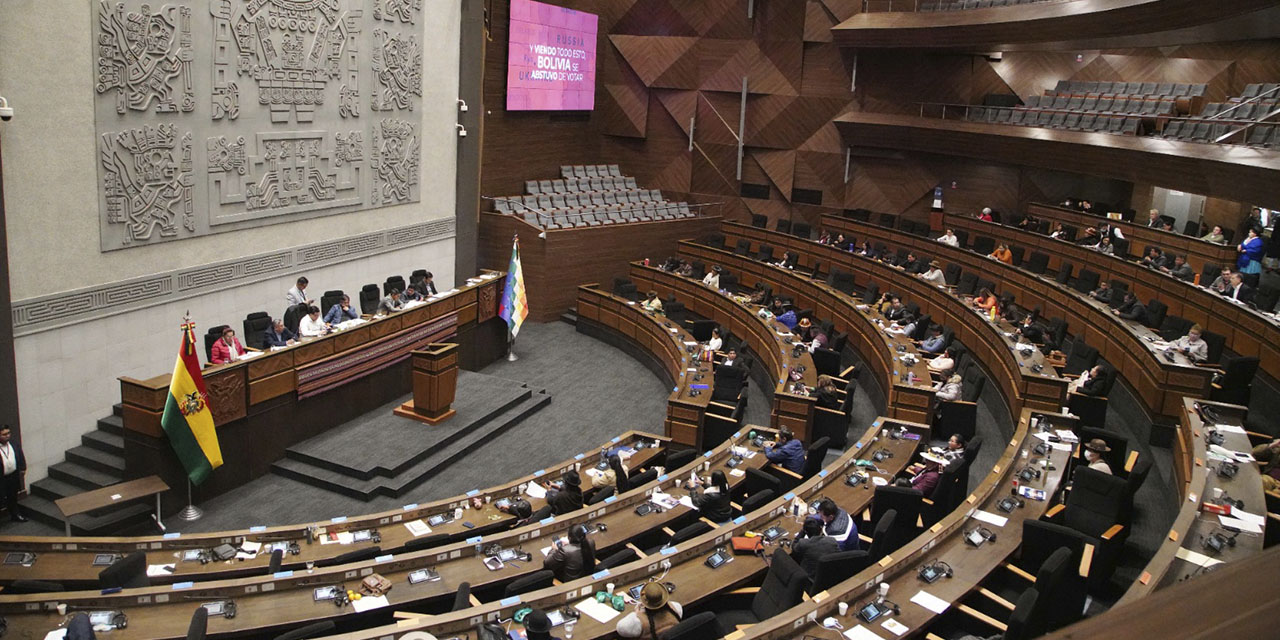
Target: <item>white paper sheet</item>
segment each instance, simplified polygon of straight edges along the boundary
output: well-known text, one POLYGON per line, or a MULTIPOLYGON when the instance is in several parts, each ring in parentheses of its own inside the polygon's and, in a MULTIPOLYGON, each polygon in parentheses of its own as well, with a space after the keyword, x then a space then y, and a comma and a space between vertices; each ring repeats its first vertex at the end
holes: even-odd
POLYGON ((534 482, 530 482, 527 487, 525 493, 530 497, 536 499, 545 499, 547 491, 540 485, 534 482))
POLYGON ((1246 533, 1250 533, 1261 534, 1263 531, 1262 527, 1245 520, 1227 516, 1219 515, 1219 521, 1225 527, 1232 527, 1246 533))
POLYGON ((172 564, 149 564, 147 568, 147 577, 168 576, 173 575, 173 570, 176 565, 171 563, 172 564))
POLYGON ((66 636, 68 630, 67 626, 49 631, 44 638, 44 640, 63 640, 66 636))
POLYGON ((1234 433, 1244 435, 1248 432, 1242 427, 1232 425, 1218 424, 1213 427, 1219 431, 1225 433, 1234 433))
POLYGON ((353 600, 351 603, 356 612, 361 612, 368 611, 373 609, 385 607, 389 605, 388 599, 386 595, 378 596, 367 596, 367 595, 358 600, 353 600))
POLYGON ((978 510, 973 513, 973 518, 1002 528, 1008 522, 1008 518, 982 510, 978 510))
POLYGON ((909 627, 894 619, 891 618, 886 620, 880 625, 884 628, 890 631, 896 635, 901 636, 909 630, 909 627))
POLYGON ((1264 517, 1257 515, 1238 509, 1232 509, 1232 517, 1254 525, 1260 528, 1264 526, 1266 521, 1264 517))
POLYGON ((847 630, 843 633, 843 637, 849 640, 882 640, 881 636, 878 635, 860 624, 847 630))
POLYGON ((1180 559, 1202 567, 1207 567, 1219 564, 1223 562, 1192 550, 1184 548, 1179 548, 1175 555, 1180 559))
POLYGON ((575 604, 575 608, 601 623, 608 623, 619 615, 619 612, 609 605, 597 602, 594 598, 589 598, 575 604))
POLYGON ((917 594, 912 597, 910 601, 931 611, 936 614, 941 614, 949 608, 948 602, 924 591, 920 590, 917 594))
POLYGON ((419 537, 423 535, 431 533, 432 529, 430 527, 425 521, 420 519, 404 523, 404 525, 414 537, 419 537))

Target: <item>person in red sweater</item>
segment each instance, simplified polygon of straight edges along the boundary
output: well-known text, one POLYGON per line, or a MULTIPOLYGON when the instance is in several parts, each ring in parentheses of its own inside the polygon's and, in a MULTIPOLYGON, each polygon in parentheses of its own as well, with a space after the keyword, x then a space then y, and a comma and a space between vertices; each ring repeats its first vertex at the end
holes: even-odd
POLYGON ((209 364, 221 364, 234 362, 247 351, 236 337, 234 329, 230 327, 226 327, 223 331, 220 339, 212 344, 209 364))

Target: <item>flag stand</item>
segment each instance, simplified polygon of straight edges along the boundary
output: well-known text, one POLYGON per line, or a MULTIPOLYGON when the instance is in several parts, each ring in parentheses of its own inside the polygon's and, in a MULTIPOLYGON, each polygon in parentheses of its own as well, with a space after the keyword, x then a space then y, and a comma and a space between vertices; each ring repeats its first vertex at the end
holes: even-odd
POLYGON ((513 349, 515 341, 515 337, 511 337, 509 340, 507 362, 515 362, 520 358, 515 354, 513 349))
POLYGON ((186 521, 194 521, 200 519, 203 515, 203 510, 193 504, 192 495, 192 484, 188 478, 187 484, 188 504, 180 511, 175 515, 180 519, 186 521))

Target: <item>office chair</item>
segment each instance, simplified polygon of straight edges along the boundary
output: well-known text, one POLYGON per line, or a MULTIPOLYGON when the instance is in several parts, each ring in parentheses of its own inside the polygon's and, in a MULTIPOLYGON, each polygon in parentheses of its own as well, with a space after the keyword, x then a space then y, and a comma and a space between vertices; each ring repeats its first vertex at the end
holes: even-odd
POLYGON ((718 640, 724 637, 724 631, 714 613, 709 611, 701 613, 688 617, 658 636, 658 640, 718 640))
POLYGON ((870 565, 867 550, 856 550, 830 553, 822 556, 819 561, 817 570, 807 591, 811 595, 815 594, 833 587, 861 571, 870 565))
POLYGON ((272 640, 303 640, 328 635, 337 630, 334 620, 324 620, 324 621, 313 623, 277 636, 272 640))
POLYGON ((740 514, 746 514, 751 513, 764 506, 774 499, 777 495, 773 489, 765 489, 753 494, 741 502, 740 514))
POLYGON ((602 502, 611 496, 615 495, 616 490, 615 486, 605 486, 593 492, 585 504, 590 505, 594 505, 602 502))
POLYGON ((345 294, 343 290, 327 290, 321 297, 319 303, 322 314, 327 314, 330 308, 335 305, 340 303, 345 294))
POLYGON ((663 465, 668 472, 677 470, 693 461, 698 455, 698 451, 694 449, 681 449, 683 450, 669 452, 666 457, 666 461, 663 465))
POLYGON ((14 580, 2 591, 7 595, 31 594, 44 593, 51 593, 65 591, 66 587, 61 583, 49 581, 35 580, 14 580))
POLYGON ((623 548, 597 563, 597 570, 607 569, 627 563, 637 559, 639 557, 635 550, 630 548, 623 548))
POLYGON ((924 500, 922 492, 913 488, 888 485, 875 488, 873 501, 869 514, 869 521, 873 527, 879 524, 888 512, 897 513, 891 535, 898 540, 909 540, 915 536, 918 531, 917 524, 924 508, 924 500))
POLYGON ((206 359, 207 364, 211 358, 211 352, 212 344, 221 338, 223 330, 229 325, 219 325, 209 328, 204 336, 204 343, 206 359))
POLYGON ((276 549, 272 551, 269 563, 268 570, 266 575, 273 575, 280 572, 282 564, 284 550, 280 549, 276 549))
POLYGON ((524 593, 553 586, 555 578, 554 572, 550 570, 541 570, 516 579, 515 579, 504 588, 503 597, 504 599, 524 593))
MULTIPOLYGON (((795 562, 785 550, 778 548, 772 554, 769 569, 760 587, 754 591, 748 609, 732 609, 719 612, 716 617, 724 628, 736 628, 741 625, 755 624, 779 614, 788 609, 801 603, 805 592, 809 585, 810 579, 799 564, 795 562)), ((727 601, 731 597, 722 597, 720 601, 727 601)))
POLYGON ((264 345, 264 335, 267 329, 271 327, 272 321, 266 311, 252 312, 245 318, 242 324, 243 328, 243 343, 248 347, 258 349, 262 349, 264 345))
POLYGON ((197 606, 192 615, 186 636, 186 640, 204 640, 207 634, 208 614, 208 610, 203 606, 197 606))
POLYGON ((446 534, 433 534, 426 536, 416 538, 408 541, 398 549, 392 551, 395 553, 408 553, 445 544, 449 541, 450 536, 446 534))
POLYGON ((455 612, 470 608, 472 604, 470 600, 471 594, 471 583, 464 581, 459 584, 456 592, 451 610, 455 612))
POLYGON ((377 310, 380 299, 378 286, 375 284, 365 284, 362 288, 359 294, 358 299, 362 314, 367 315, 373 315, 377 310))
POLYGON ((382 551, 380 546, 374 546, 347 552, 331 558, 321 559, 315 563, 320 567, 326 567, 370 560, 382 555, 382 551))
POLYGON ((150 580, 147 574, 147 560, 145 552, 138 551, 129 554, 113 563, 99 573, 98 579, 99 589, 120 588, 136 588, 150 586, 150 580))
POLYGON ((1091 589, 1105 587, 1115 569, 1129 534, 1129 527, 1122 522, 1130 516, 1124 512, 1128 505, 1127 479, 1079 466, 1074 471, 1073 488, 1064 504, 1056 505, 1046 512, 1044 519, 1052 523, 1064 525, 1088 537, 1095 550, 1089 579, 1091 589))
POLYGON ((1222 375, 1212 383, 1211 388, 1210 399, 1214 401, 1248 406, 1250 402, 1252 385, 1257 373, 1260 362, 1259 358, 1250 356, 1227 356, 1222 363, 1222 375))
POLYGON ((827 441, 829 446, 838 449, 844 449, 847 445, 847 435, 850 422, 850 415, 844 411, 837 409, 831 409, 823 407, 814 407, 813 435, 827 441))

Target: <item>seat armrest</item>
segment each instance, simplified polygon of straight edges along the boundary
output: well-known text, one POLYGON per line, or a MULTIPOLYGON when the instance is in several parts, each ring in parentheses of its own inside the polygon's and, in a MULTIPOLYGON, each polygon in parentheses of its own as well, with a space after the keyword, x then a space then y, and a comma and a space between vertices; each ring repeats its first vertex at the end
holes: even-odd
POLYGON ((1060 516, 1061 513, 1065 511, 1065 504, 1058 504, 1048 509, 1044 515, 1044 519, 1051 522, 1060 516))
POLYGON ((957 608, 957 610, 976 620, 986 624, 1002 632, 1007 631, 1007 625, 992 617, 964 604, 960 604, 957 608))
POLYGON ((838 410, 815 406, 814 408, 816 412, 822 412, 829 413, 837 415, 845 415, 843 412, 838 410))
POLYGON ((1119 524, 1115 524, 1102 534, 1101 539, 1105 541, 1110 541, 1124 530, 1124 525, 1119 524))
POLYGON ((769 473, 777 472, 795 479, 798 481, 805 479, 802 476, 785 468, 769 462, 769 473))
POLYGON ((1020 577, 1034 584, 1036 581, 1036 577, 1022 569, 1011 563, 1006 563, 1002 566, 1015 575, 1020 577))

